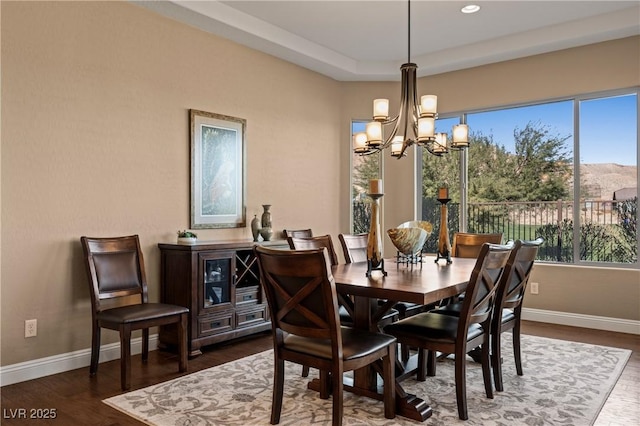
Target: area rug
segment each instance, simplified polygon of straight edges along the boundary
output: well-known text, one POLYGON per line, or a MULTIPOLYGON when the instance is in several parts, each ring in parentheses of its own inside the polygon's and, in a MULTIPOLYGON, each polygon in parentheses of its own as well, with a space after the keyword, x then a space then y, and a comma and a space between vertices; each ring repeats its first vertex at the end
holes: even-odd
MULTIPOLYGON (((592 425, 628 360, 632 351, 628 350, 522 335, 524 376, 517 376, 514 365, 510 337, 503 340, 503 369, 504 391, 495 393, 494 399, 486 399, 480 365, 468 359, 467 374, 468 421, 458 420, 455 394, 453 360, 445 359, 438 363, 436 376, 420 383, 411 377, 403 382, 404 389, 421 397, 433 408, 433 415, 423 423, 429 425, 592 425)), ((147 424, 159 426, 242 425, 269 425, 272 394, 273 356, 271 350, 159 384, 103 400, 109 405, 147 424)), ((308 378, 301 377, 301 366, 287 362, 281 425, 331 425, 331 400, 321 400, 316 392, 307 389, 308 378)), ((384 419, 382 402, 344 392, 344 425, 415 425, 420 423, 401 417, 384 419)))

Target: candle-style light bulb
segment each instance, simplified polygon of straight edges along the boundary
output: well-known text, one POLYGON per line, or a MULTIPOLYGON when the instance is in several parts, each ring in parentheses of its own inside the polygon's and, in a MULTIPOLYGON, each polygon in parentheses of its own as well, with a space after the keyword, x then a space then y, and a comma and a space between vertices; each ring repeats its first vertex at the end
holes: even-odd
POLYGON ((373 102, 373 119, 377 121, 383 121, 388 119, 389 111, 389 99, 375 99, 373 102))
POLYGON ((382 127, 380 122, 374 122, 370 122, 366 124, 366 130, 367 140, 370 147, 376 147, 382 143, 382 127))

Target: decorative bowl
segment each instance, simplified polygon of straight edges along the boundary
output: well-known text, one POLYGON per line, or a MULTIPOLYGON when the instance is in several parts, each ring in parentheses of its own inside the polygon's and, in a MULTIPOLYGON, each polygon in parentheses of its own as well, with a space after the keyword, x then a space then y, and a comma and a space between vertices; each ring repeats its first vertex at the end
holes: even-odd
POLYGON ((387 233, 393 244, 399 252, 407 256, 411 256, 420 252, 429 234, 423 228, 417 227, 400 227, 387 230, 387 233))
POLYGON ((432 233, 433 229, 433 227, 431 223, 427 221, 408 221, 399 225, 397 228, 406 228, 415 227, 423 229, 427 232, 427 237, 432 233))

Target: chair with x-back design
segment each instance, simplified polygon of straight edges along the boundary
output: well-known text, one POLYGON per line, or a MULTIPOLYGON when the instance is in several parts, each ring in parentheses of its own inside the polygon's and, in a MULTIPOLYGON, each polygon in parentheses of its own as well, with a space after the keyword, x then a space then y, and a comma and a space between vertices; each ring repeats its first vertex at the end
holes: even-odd
POLYGON ((465 299, 462 303, 459 316, 445 315, 432 312, 421 313, 389 325, 384 328, 384 332, 396 336, 400 344, 419 348, 417 379, 423 382, 427 376, 436 376, 436 351, 455 355, 455 384, 459 418, 465 421, 468 417, 466 394, 466 354, 469 349, 480 346, 485 393, 488 398, 493 398, 490 367, 490 328, 497 287, 504 270, 512 247, 485 243, 480 252, 468 283, 465 299), (424 357, 427 350, 429 357, 424 357))
POLYGON ((271 420, 272 425, 279 423, 283 400, 284 376, 284 360, 320 369, 320 398, 328 398, 330 392, 333 397, 332 424, 342 425, 343 407, 343 373, 370 365, 384 378, 384 411, 387 418, 395 418, 395 369, 396 339, 389 335, 340 326, 336 288, 331 269, 331 261, 326 248, 289 251, 279 250, 256 246, 254 250, 258 261, 261 279, 271 314, 271 321, 274 346, 274 381, 271 420))

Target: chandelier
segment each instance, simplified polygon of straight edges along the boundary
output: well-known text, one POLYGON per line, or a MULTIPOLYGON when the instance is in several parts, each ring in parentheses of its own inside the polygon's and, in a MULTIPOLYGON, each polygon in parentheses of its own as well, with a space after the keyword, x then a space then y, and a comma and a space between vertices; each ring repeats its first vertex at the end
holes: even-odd
POLYGON ((391 156, 400 158, 406 155, 405 151, 412 145, 424 146, 432 155, 440 156, 451 150, 460 150, 468 147, 468 126, 464 124, 454 125, 452 133, 452 142, 448 141, 447 133, 435 133, 435 121, 437 117, 437 95, 422 95, 418 104, 416 77, 417 65, 410 60, 410 42, 411 14, 409 0, 408 5, 408 61, 400 67, 401 73, 401 92, 400 109, 397 116, 389 118, 389 99, 374 99, 373 104, 373 121, 366 124, 366 132, 361 132, 354 135, 354 152, 361 155, 366 155, 380 152, 387 148, 391 148, 391 156), (385 139, 383 135, 383 126, 388 126, 392 128, 385 139))

